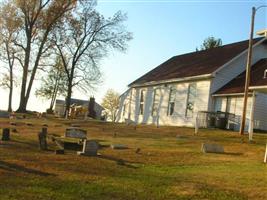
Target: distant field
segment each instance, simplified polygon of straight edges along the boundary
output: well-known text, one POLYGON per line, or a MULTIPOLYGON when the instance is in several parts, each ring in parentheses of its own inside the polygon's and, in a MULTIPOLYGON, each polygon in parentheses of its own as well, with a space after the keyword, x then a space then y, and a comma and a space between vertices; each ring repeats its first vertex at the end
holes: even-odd
MULTIPOLYGON (((216 130, 201 130, 197 136, 194 135, 194 130, 189 128, 142 126, 127 126, 123 124, 115 124, 91 121, 87 122, 81 121, 68 121, 56 119, 29 119, 17 121, 17 133, 11 133, 11 142, 0 142, 0 200, 8 200, 38 200, 92 200, 96 199, 103 200, 157 200, 182 199, 205 200, 209 199, 220 200, 256 199, 267 200, 267 165, 263 163, 267 134, 255 134, 255 143, 249 144, 246 135, 243 139, 235 132, 216 130), (97 140, 106 147, 99 150, 101 157, 87 157, 77 156, 75 151, 67 151, 65 155, 54 155, 55 144, 49 140, 49 151, 40 151, 38 148, 37 133, 45 122, 48 126, 48 133, 63 135, 65 129, 71 123, 80 123, 82 128, 87 129, 89 138, 97 140), (202 142, 218 143, 224 146, 226 154, 203 154, 200 150, 202 142), (128 145, 129 149, 123 150, 113 150, 107 146, 116 143, 128 145), (34 126, 26 126, 24 122, 30 122, 34 126), (139 154, 134 153, 137 148, 141 149, 139 154), (126 163, 123 165, 117 160, 122 160, 126 163)), ((0 128, 8 127, 10 121, 6 119, 0 119, 0 128)))

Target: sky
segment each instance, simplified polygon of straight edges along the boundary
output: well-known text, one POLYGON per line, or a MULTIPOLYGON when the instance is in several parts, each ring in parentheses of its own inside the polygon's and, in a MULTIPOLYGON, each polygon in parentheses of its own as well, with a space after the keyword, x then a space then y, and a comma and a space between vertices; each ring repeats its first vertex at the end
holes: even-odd
MULTIPOLYGON (((124 53, 113 51, 100 63, 100 67, 103 74, 103 83, 99 85, 96 91, 84 95, 74 90, 73 98, 89 99, 91 95, 95 97, 97 102, 101 103, 103 97, 108 89, 113 89, 121 94, 127 90, 127 85, 139 77, 175 55, 191 52, 201 45, 204 39, 209 36, 213 36, 222 39, 223 44, 226 44, 248 39, 249 35, 251 14, 251 10, 253 6, 257 7, 263 5, 267 5, 267 0, 223 0, 221 1, 199 0, 118 0, 99 0, 96 9, 106 17, 110 17, 119 10, 128 14, 128 19, 125 23, 127 30, 133 33, 133 38, 128 45, 128 50, 124 53)), ((45 111, 49 104, 49 101, 38 99, 34 96, 34 89, 28 104, 28 110, 45 111)), ((261 30, 267 28, 267 8, 262 8, 257 11, 255 22, 255 31, 261 30)), ((0 109, 7 109, 8 93, 0 88, 0 109)), ((16 109, 19 102, 19 90, 15 90, 13 108, 16 109)), ((35 86, 39 84, 37 79, 35 86)))

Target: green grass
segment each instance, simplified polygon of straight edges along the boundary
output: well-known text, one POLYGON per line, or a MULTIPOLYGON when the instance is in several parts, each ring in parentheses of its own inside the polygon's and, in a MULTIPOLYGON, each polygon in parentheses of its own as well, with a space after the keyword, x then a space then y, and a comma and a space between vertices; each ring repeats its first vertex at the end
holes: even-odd
MULTIPOLYGON (((220 200, 267 199, 267 165, 263 163, 263 159, 267 135, 261 134, 255 134, 255 143, 249 144, 246 137, 241 139, 237 133, 217 130, 200 130, 199 135, 194 135, 194 130, 189 128, 142 126, 137 126, 136 130, 131 126, 120 124, 105 123, 92 121, 69 121, 58 119, 33 119, 19 120, 17 127, 18 133, 12 133, 10 142, 0 142, 0 200, 13 199, 26 200, 31 199, 74 200, 92 200, 96 199, 107 200, 130 200, 137 199, 146 200, 191 199, 195 200, 208 199, 220 200), (100 149, 101 157, 80 157, 73 151, 66 151, 66 155, 55 155, 53 150, 57 147, 49 140, 49 151, 42 151, 38 150, 37 134, 44 123, 48 124, 48 132, 52 134, 63 135, 66 127, 73 123, 80 123, 82 128, 87 129, 89 138, 97 140, 106 145, 117 143, 125 144, 130 148, 125 150, 113 150, 107 147, 100 149), (202 142, 209 142, 221 144, 225 147, 226 154, 203 154, 200 150, 202 142), (26 126, 24 122, 31 122, 35 126, 26 126), (124 160, 125 165, 117 164, 120 159, 124 160), (140 154, 135 153, 136 148, 141 148, 140 154), (178 139, 177 134, 184 136, 178 139)), ((9 127, 9 121, 1 118, 0 127, 9 127)))

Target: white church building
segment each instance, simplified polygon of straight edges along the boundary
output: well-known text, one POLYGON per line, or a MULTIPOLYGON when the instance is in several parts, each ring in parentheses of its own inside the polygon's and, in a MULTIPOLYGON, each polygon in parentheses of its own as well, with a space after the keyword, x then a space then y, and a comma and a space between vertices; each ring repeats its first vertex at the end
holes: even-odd
MULTIPOLYGON (((117 117, 118 122, 130 121, 137 124, 152 124, 193 127, 195 124, 195 119, 199 112, 204 111, 215 112, 219 111, 229 113, 235 116, 234 130, 239 130, 242 111, 245 80, 245 75, 248 41, 243 41, 235 43, 229 44, 207 50, 193 52, 173 57, 129 84, 129 89, 120 96, 120 105, 117 117)), ((251 128, 263 130, 267 130, 267 80, 266 76, 267 62, 267 42, 265 38, 258 38, 253 40, 253 53, 250 84, 246 118, 246 129, 251 128)))

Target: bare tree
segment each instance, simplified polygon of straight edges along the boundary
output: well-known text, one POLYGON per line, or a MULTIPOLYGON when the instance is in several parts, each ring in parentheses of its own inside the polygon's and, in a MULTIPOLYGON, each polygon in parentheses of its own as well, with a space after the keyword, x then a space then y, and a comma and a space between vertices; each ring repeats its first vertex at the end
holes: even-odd
POLYGON ((9 90, 8 107, 8 111, 11 112, 12 110, 12 100, 14 84, 14 67, 16 55, 18 53, 18 49, 14 47, 13 41, 15 41, 18 36, 18 33, 22 23, 21 19, 18 17, 18 13, 14 11, 14 7, 12 4, 8 3, 6 4, 0 8, 0 55, 1 59, 4 64, 4 66, 3 66, 7 71, 5 74, 4 72, 0 85, 1 86, 9 90))
POLYGON ((102 104, 102 105, 107 111, 108 116, 112 121, 113 123, 116 119, 116 115, 119 107, 119 93, 111 89, 109 89, 106 93, 103 99, 102 104))
POLYGON ((67 84, 66 73, 65 73, 61 58, 57 56, 56 63, 50 69, 47 75, 48 76, 43 76, 41 79, 41 86, 36 90, 35 95, 46 99, 50 100, 50 106, 47 110, 48 113, 52 113, 55 102, 58 95, 65 96, 66 96, 67 86, 67 84))
POLYGON ((71 98, 74 87, 86 92, 94 87, 101 79, 101 73, 99 69, 99 60, 105 56, 112 49, 121 51, 125 51, 127 47, 127 42, 132 39, 131 33, 127 32, 123 24, 127 17, 120 12, 115 13, 113 17, 106 19, 95 10, 95 1, 86 2, 86 3, 81 2, 73 13, 57 28, 54 34, 54 41, 58 54, 61 56, 68 79, 68 88, 66 102, 66 109, 65 114, 66 118, 69 110, 71 98))
MULTIPOLYGON (((43 68, 39 64, 40 60, 44 59, 45 53, 51 48, 51 44, 47 42, 49 35, 57 23, 59 23, 68 12, 75 7, 77 0, 66 0, 62 1, 56 0, 9 0, 4 6, 7 4, 11 4, 13 8, 13 12, 17 13, 18 18, 22 22, 18 33, 18 37, 13 42, 16 47, 20 50, 20 54, 16 55, 16 58, 19 62, 22 68, 22 75, 20 99, 20 104, 17 112, 26 112, 27 103, 30 96, 31 91, 34 80, 38 69, 43 68)), ((11 16, 7 16, 8 18, 11 16)))

